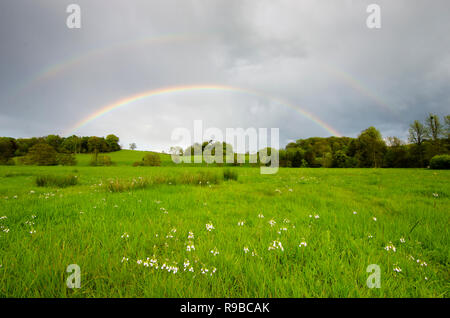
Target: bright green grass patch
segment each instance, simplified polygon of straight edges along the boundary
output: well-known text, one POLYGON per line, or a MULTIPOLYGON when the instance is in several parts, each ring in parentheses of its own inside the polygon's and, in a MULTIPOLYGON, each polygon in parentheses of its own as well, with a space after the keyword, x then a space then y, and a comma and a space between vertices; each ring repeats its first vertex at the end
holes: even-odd
POLYGON ((79 183, 74 186, 63 188, 41 188, 36 186, 34 176, 49 174, 63 176, 75 173, 73 167, 24 167, 0 167, 0 297, 448 297, 450 278, 449 274, 450 172, 419 169, 281 169, 274 175, 261 175, 258 168, 237 167, 239 180, 199 186, 192 184, 167 184, 168 180, 180 178, 183 174, 196 175, 203 171, 223 177, 223 168, 159 167, 76 167, 79 183), (105 191, 103 187, 109 180, 132 180, 163 178, 164 184, 116 192, 105 191), (66 284, 68 264, 78 264, 81 269, 81 289, 68 289, 66 284), (381 288, 369 289, 365 283, 369 275, 366 270, 371 263, 381 267, 381 288), (397 250, 385 250, 392 244, 397 250))
MULTIPOLYGON (((114 164, 120 166, 132 166, 133 163, 137 161, 141 161, 143 157, 147 154, 152 152, 145 151, 127 150, 120 150, 120 151, 108 153, 100 154, 98 155, 105 155, 109 156, 114 164)), ((92 158, 92 154, 77 154, 76 157, 78 166, 89 166, 92 158)), ((159 153, 162 165, 174 165, 171 158, 170 154, 165 154, 159 153)))

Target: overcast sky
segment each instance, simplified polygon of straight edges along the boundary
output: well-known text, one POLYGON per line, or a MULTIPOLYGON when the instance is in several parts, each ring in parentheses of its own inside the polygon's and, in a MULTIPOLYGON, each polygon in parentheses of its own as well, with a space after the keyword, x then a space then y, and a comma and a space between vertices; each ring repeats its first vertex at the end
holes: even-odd
POLYGON ((376 126, 384 136, 398 136, 406 140, 408 125, 415 119, 423 119, 429 111, 442 116, 450 113, 450 0, 351 1, 347 0, 236 1, 232 0, 120 0, 1 0, 0 5, 0 136, 26 137, 56 134, 98 135, 117 134, 126 149, 131 142, 137 142, 138 149, 167 150, 172 146, 171 133, 177 127, 193 128, 193 120, 202 119, 205 127, 231 128, 276 127, 280 129, 280 142, 282 146, 293 140, 315 136, 330 136, 332 130, 353 137, 369 126, 376 126), (112 111, 73 131, 76 124, 107 105, 143 92, 186 85, 219 85, 232 86, 238 90, 192 90, 148 97, 112 111), (368 29, 366 8, 371 2, 381 5, 381 29, 368 29), (66 7, 73 2, 81 6, 81 29, 68 29, 66 7), (320 119, 328 128, 307 117, 300 109, 320 119))

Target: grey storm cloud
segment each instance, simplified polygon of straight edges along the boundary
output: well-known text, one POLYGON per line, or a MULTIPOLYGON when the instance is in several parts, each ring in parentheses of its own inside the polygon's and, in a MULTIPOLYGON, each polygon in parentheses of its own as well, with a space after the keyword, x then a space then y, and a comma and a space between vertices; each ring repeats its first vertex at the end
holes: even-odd
POLYGON ((53 133, 103 136, 110 133, 118 134, 124 147, 135 141, 140 149, 165 150, 172 146, 171 133, 177 127, 192 128, 194 119, 203 119, 205 127, 231 128, 276 127, 280 129, 281 146, 292 140, 314 136, 329 136, 333 130, 348 136, 355 136, 362 130, 373 125, 385 135, 405 138, 409 123, 416 119, 422 119, 429 112, 447 116, 450 108, 450 40, 448 36, 450 5, 449 1, 401 0, 396 1, 308 0, 273 1, 201 0, 128 1, 86 0, 6 0, 0 2, 0 135, 16 137, 40 136, 53 133), (110 104, 144 92, 171 87, 193 85, 219 85, 235 87, 239 90, 187 90, 158 95, 133 102, 105 114, 74 130, 75 125, 110 104), (75 2, 81 6, 82 29, 67 29, 66 24, 66 6, 75 2), (368 15, 366 8, 369 3, 378 3, 381 7, 382 29, 368 29, 365 22, 368 15))

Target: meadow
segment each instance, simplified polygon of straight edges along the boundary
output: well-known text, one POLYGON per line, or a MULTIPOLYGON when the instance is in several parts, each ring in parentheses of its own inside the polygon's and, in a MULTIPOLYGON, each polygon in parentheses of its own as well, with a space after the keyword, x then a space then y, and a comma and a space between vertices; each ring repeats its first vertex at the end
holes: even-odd
POLYGON ((141 152, 121 151, 111 156, 116 165, 109 167, 88 167, 89 155, 78 155, 78 167, 0 166, 0 297, 448 297, 450 285, 449 260, 449 241, 450 171, 420 169, 337 169, 281 168, 276 175, 261 175, 256 167, 207 167, 175 166, 168 155, 162 157, 162 167, 132 167, 131 163, 143 157, 141 152), (65 271, 69 264, 79 264, 81 271, 81 288, 67 288, 66 280, 70 274, 65 271), (368 288, 366 281, 370 274, 366 270, 370 264, 378 264, 381 270, 381 288, 368 288))

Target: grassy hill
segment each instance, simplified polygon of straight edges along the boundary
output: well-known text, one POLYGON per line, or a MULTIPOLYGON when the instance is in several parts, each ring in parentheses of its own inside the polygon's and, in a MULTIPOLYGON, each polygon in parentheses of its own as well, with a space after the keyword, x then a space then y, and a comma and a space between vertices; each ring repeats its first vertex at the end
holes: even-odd
MULTIPOLYGON (((106 155, 110 157, 112 161, 114 166, 132 166, 133 163, 137 161, 141 161, 144 156, 149 153, 155 153, 159 155, 161 160, 161 166, 199 167, 200 166, 217 166, 217 164, 206 164, 205 162, 194 164, 195 156, 192 157, 192 163, 184 163, 176 164, 173 162, 170 154, 160 153, 148 151, 126 150, 120 150, 120 151, 108 153, 102 153, 98 155, 106 155)), ((93 154, 76 154, 77 166, 90 166, 90 164, 93 154)), ((250 166, 249 162, 249 157, 247 153, 245 156, 245 162, 242 166, 250 166)))
MULTIPOLYGON (((149 153, 156 153, 154 152, 147 151, 127 150, 121 150, 116 152, 106 153, 100 155, 106 155, 110 157, 115 166, 130 166, 137 161, 141 161, 144 156, 149 153)), ((78 166, 89 166, 93 154, 77 154, 76 157, 78 166)), ((173 165, 171 157, 169 154, 158 153, 161 159, 161 165, 164 166, 169 165, 173 165)))

